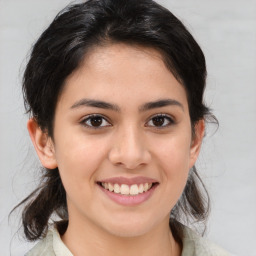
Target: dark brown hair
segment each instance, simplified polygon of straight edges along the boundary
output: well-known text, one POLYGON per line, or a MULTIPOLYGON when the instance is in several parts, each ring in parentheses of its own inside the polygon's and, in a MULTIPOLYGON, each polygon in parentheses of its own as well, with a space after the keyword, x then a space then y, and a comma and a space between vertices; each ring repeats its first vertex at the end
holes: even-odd
MULTIPOLYGON (((56 104, 66 79, 69 75, 77 69, 88 52, 95 46, 120 42, 128 44, 132 44, 154 48, 160 52, 167 67, 186 90, 192 127, 200 120, 210 115, 210 111, 204 104, 203 100, 206 78, 206 67, 204 55, 198 44, 182 23, 168 10, 151 0, 90 0, 80 4, 69 6, 59 13, 50 25, 43 33, 33 47, 31 55, 24 74, 23 89, 26 110, 36 121, 42 130, 53 136, 53 123, 56 104)), ((24 232, 28 240, 32 241, 45 236, 48 228, 50 216, 57 214, 65 222, 61 232, 64 233, 68 222, 68 216, 65 190, 62 184, 58 169, 53 170, 43 169, 43 174, 40 186, 18 205, 25 205, 22 216, 24 232)), ((190 173, 185 189, 180 199, 170 214, 170 226, 176 240, 181 242, 182 236, 182 228, 179 222, 187 219, 194 222, 205 221, 209 210, 209 198, 204 186, 194 166, 190 173)))

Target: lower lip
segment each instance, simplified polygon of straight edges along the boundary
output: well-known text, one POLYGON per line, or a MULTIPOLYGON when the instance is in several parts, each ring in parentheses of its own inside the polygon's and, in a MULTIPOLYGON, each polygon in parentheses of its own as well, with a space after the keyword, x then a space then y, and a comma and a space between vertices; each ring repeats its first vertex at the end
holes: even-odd
POLYGON ((101 190, 112 200, 117 203, 121 205, 128 206, 133 206, 141 204, 146 201, 151 197, 155 190, 157 186, 158 185, 154 185, 152 188, 145 192, 137 195, 135 196, 129 196, 115 193, 105 189, 99 185, 98 185, 101 190))

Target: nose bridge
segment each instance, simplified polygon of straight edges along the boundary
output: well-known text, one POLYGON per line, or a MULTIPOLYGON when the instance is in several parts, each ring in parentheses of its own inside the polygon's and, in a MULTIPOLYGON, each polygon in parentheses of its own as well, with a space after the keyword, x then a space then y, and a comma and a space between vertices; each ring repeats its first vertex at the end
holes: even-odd
POLYGON ((147 164, 150 160, 150 154, 148 150, 146 141, 140 128, 135 124, 128 124, 119 128, 113 142, 109 157, 112 163, 116 165, 122 165, 128 169, 134 169, 140 165, 147 164))

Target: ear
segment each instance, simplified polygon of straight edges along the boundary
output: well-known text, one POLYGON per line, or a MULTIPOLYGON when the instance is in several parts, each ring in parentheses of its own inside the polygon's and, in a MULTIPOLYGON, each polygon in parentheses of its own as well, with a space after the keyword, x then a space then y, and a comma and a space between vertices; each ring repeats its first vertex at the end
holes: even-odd
POLYGON ((191 169, 194 165, 198 157, 202 143, 205 131, 205 121, 202 119, 197 122, 194 128, 194 132, 191 144, 190 153, 190 167, 191 169))
POLYGON ((32 118, 28 120, 27 124, 27 128, 31 139, 38 156, 42 164, 45 168, 51 169, 55 169, 57 166, 57 164, 55 156, 54 145, 52 140, 48 135, 47 133, 42 131, 35 120, 32 118))

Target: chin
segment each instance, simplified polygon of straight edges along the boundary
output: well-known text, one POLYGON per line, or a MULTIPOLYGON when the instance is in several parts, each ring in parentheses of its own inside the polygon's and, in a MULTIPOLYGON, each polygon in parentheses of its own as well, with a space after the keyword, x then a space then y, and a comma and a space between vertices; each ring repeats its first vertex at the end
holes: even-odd
POLYGON ((129 220, 130 219, 126 219, 126 220, 119 223, 115 222, 116 223, 112 223, 105 228, 106 231, 114 236, 125 238, 129 238, 136 237, 144 235, 149 232, 150 232, 150 230, 154 229, 154 224, 152 221, 150 222, 141 219, 136 221, 135 219, 129 220))
POLYGON ((147 228, 137 228, 139 227, 134 228, 128 227, 130 228, 125 228, 123 227, 122 229, 120 228, 113 229, 108 231, 111 235, 122 238, 129 238, 138 237, 143 235, 147 233, 150 230, 147 228))

